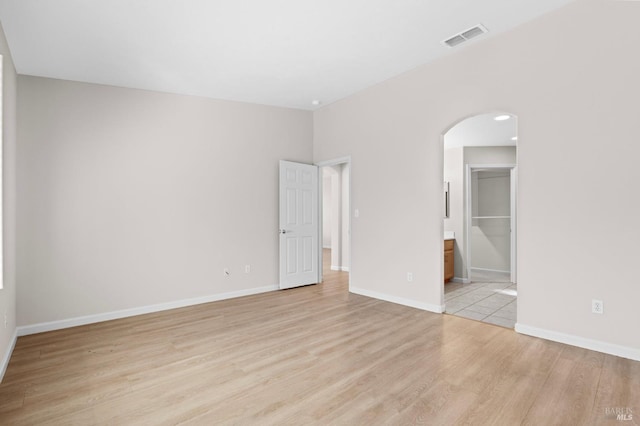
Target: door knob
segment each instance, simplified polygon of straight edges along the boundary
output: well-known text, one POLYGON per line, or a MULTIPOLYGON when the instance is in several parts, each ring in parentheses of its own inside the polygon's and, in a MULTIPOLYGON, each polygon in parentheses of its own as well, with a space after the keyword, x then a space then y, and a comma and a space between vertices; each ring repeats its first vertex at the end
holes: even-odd
POLYGON ((287 232, 286 230, 282 229, 280 229, 279 233, 282 234, 286 234, 287 232))

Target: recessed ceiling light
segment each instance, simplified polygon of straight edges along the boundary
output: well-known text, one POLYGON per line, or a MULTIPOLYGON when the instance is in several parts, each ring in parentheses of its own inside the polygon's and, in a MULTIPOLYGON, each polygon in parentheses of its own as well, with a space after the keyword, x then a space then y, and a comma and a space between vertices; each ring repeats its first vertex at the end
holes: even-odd
POLYGON ((516 141, 519 139, 517 138, 519 137, 515 136, 511 138, 512 141, 516 141))
POLYGON ((494 118, 494 120, 499 121, 504 121, 509 119, 512 117, 509 115, 499 115, 494 118))
POLYGON ((317 106, 319 106, 321 103, 321 101, 316 99, 317 100, 312 100, 312 105, 317 106))

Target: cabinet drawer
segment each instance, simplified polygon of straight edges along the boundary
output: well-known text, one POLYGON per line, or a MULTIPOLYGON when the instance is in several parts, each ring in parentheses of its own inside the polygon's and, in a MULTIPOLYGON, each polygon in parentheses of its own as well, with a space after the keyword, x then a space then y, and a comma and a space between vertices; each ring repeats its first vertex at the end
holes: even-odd
POLYGON ((444 240, 444 250, 446 251, 455 249, 454 248, 454 240, 444 240))
POLYGON ((454 264, 453 251, 445 251, 444 260, 444 277, 445 283, 449 281, 450 281, 450 279, 454 277, 454 264))

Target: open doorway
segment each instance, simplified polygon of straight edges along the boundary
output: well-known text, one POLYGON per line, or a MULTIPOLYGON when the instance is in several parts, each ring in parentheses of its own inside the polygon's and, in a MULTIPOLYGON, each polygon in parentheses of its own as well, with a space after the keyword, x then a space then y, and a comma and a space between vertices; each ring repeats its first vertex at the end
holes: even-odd
POLYGON ((321 255, 322 273, 322 282, 326 284, 343 283, 348 287, 349 280, 351 247, 350 240, 350 162, 347 158, 317 164, 320 168, 321 190, 321 201, 322 231, 321 235, 322 245, 321 255))
POLYGON ((498 112, 478 115, 461 121, 451 128, 444 136, 444 178, 445 184, 444 241, 445 259, 444 296, 446 313, 507 327, 514 328, 517 319, 516 248, 517 146, 517 116, 498 112))
POLYGON ((491 165, 477 165, 467 164, 466 176, 467 180, 467 224, 466 228, 467 236, 467 274, 471 282, 503 282, 516 283, 516 222, 516 208, 515 201, 517 188, 515 164, 491 165))

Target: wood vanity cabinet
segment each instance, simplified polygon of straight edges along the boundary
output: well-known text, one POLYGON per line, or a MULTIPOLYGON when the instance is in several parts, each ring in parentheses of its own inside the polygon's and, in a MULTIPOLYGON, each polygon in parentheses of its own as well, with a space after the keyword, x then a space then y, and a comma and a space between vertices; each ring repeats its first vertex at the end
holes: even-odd
POLYGON ((446 283, 450 281, 454 276, 454 240, 444 240, 444 282, 446 283))

